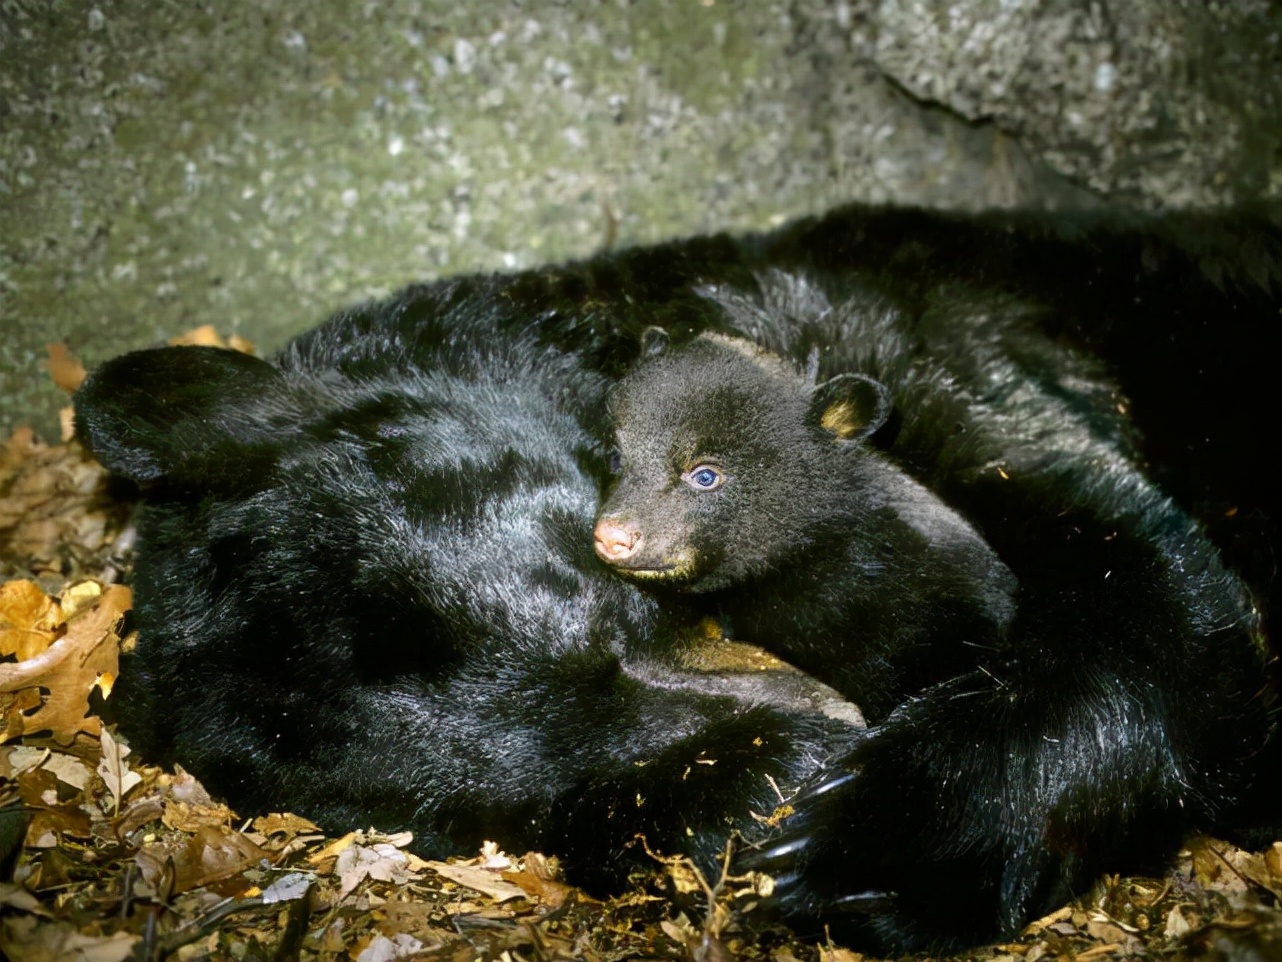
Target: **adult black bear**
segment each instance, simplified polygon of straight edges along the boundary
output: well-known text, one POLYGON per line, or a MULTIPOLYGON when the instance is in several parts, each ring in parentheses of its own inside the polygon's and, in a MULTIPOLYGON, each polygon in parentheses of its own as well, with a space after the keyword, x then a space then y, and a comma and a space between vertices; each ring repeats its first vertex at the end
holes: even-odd
POLYGON ((583 883, 614 887, 646 857, 634 839, 711 864, 733 830, 760 836, 750 813, 768 815, 779 804, 775 786, 800 786, 857 733, 861 720, 846 702, 795 671, 710 669, 701 625, 676 606, 666 609, 608 574, 592 554, 590 537, 604 455, 584 426, 600 416, 605 379, 527 336, 499 332, 481 303, 447 285, 418 292, 411 328, 396 306, 345 315, 291 345, 273 364, 224 349, 170 347, 124 355, 96 371, 77 395, 78 428, 108 467, 147 486, 135 573, 139 651, 128 660, 110 703, 132 744, 151 760, 183 762, 212 790, 245 811, 296 810, 335 830, 369 824, 414 830, 416 850, 436 857, 475 850, 484 838, 564 854, 583 883))
MULTIPOLYGON (((854 917, 887 948, 974 940, 1016 924, 1101 869, 1166 852, 1185 827, 1205 819, 1223 828, 1278 821, 1275 719, 1246 596, 1196 525, 1141 472, 1129 435, 1138 421, 1161 478, 1259 588, 1266 616, 1277 607, 1271 552, 1280 539, 1267 447, 1278 435, 1279 233, 1266 223, 1191 217, 1133 225, 1098 217, 966 216, 853 208, 761 237, 709 237, 613 254, 568 267, 410 288, 389 301, 340 314, 266 364, 163 352, 124 357, 94 376, 78 399, 79 431, 108 466, 151 485, 136 577, 142 643, 121 689, 121 712, 147 754, 179 757, 240 805, 284 804, 338 820, 413 823, 433 850, 467 849, 484 834, 561 853, 574 871, 617 875, 630 833, 707 858, 756 805, 765 773, 813 781, 785 842, 762 850, 789 907, 830 920, 854 917), (986 575, 948 598, 953 640, 993 639, 962 662, 899 664, 872 680, 828 670, 851 652, 845 637, 813 671, 868 695, 876 710, 867 736, 810 707, 808 682, 691 672, 682 653, 704 597, 655 600, 613 579, 592 553, 591 517, 609 432, 600 418, 604 385, 629 370, 648 325, 666 328, 676 347, 707 330, 746 337, 826 378, 856 372, 887 386, 895 411, 869 439, 938 504, 986 575), (1076 350, 1102 355, 1133 404, 1124 416, 1109 381, 1076 350), (540 505, 570 504, 551 524, 540 505), (705 749, 719 764, 685 769, 705 749)), ((914 638, 929 637, 930 622, 905 611, 914 638)))

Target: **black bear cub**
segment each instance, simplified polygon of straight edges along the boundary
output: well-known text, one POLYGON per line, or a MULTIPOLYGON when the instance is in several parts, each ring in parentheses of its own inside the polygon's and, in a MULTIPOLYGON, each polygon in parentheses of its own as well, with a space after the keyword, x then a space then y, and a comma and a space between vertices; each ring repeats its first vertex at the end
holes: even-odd
MULTIPOLYGON (((796 331, 831 325, 829 362, 845 372, 820 383, 815 353, 806 373, 749 341, 708 332, 670 350, 660 336, 610 396, 617 437, 615 486, 603 503, 594 534, 597 555, 633 581, 719 613, 733 637, 773 650, 859 702, 871 724, 868 736, 801 803, 779 839, 740 863, 773 874, 786 912, 820 919, 843 937, 889 949, 954 945, 1018 927, 1081 890, 1103 871, 1159 870, 1191 827, 1232 834, 1267 804, 1260 780, 1271 701, 1251 639, 1254 617, 1247 597, 1196 525, 1146 478, 1119 432, 1100 430, 1117 417, 1108 383, 1090 368, 1000 313, 952 332, 944 350, 913 354, 930 332, 914 319, 857 295, 835 306, 804 280, 768 274, 761 282, 767 312, 796 318, 796 331), (1020 365, 984 365, 974 382, 955 374, 999 335, 1031 357, 1055 355, 1055 380, 1042 381, 1020 365), (950 391, 966 397, 965 407, 946 404, 950 391)), ((758 306, 723 288, 705 292, 745 329, 758 306)))
POLYGON ((872 715, 883 714, 901 700, 906 683, 947 678, 971 657, 969 648, 993 646, 1015 614, 1016 579, 977 531, 955 511, 866 442, 891 413, 885 386, 859 374, 841 374, 819 385, 805 381, 787 362, 744 340, 708 332, 676 352, 660 353, 667 338, 657 329, 646 336, 651 359, 617 387, 610 402, 617 424, 619 474, 595 527, 595 546, 601 558, 632 579, 698 593, 717 592, 738 636, 763 640, 799 667, 823 677, 872 715))

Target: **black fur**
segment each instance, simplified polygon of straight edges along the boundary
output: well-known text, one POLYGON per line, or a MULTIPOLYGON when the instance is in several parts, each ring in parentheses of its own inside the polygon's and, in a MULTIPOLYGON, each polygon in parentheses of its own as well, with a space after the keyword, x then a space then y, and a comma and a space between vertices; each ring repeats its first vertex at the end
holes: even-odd
MULTIPOLYGON (((1215 549, 1247 573, 1267 622, 1276 607, 1277 494, 1267 463, 1279 432, 1279 232, 1263 220, 1190 216, 1131 223, 1100 216, 953 215, 854 208, 764 236, 699 238, 511 276, 473 277, 410 288, 388 301, 341 313, 266 364, 170 349, 124 357, 96 372, 76 400, 80 434, 108 466, 147 485, 136 586, 141 643, 114 696, 126 730, 148 757, 180 759, 243 809, 288 806, 334 825, 372 821, 416 829, 423 852, 467 851, 485 836, 560 853, 581 881, 613 883, 636 859, 624 846, 638 829, 656 846, 709 859, 732 827, 756 835, 749 813, 772 807, 764 776, 812 786, 783 840, 757 857, 780 876, 782 902, 890 948, 983 939, 1079 888, 1097 871, 1162 860, 1190 825, 1232 829, 1279 822, 1272 691, 1263 675, 1248 598, 1215 549), (875 475, 912 481, 987 574, 949 594, 949 659, 935 662, 931 619, 908 611, 908 656, 881 674, 839 669, 856 642, 830 630, 845 608, 825 600, 811 613, 835 649, 813 651, 812 670, 868 697, 875 724, 866 737, 841 720, 842 707, 804 676, 692 669, 693 623, 721 592, 658 601, 615 578, 592 554, 592 517, 605 476, 604 391, 634 363, 646 328, 663 327, 676 350, 705 330, 746 337, 826 380, 850 373, 886 390, 892 412, 865 403, 847 445, 880 448, 875 475)), ((924 553, 930 570, 966 572, 968 563, 924 553)), ((805 638, 773 636, 765 640, 805 654, 805 638)), ((933 588, 921 581, 893 606, 933 588)))
POLYGON ((444 302, 415 323, 414 342, 387 356, 396 308, 348 314, 292 344, 273 364, 213 348, 166 348, 127 355, 97 370, 78 395, 80 428, 107 464, 149 485, 135 576, 140 649, 128 662, 110 702, 132 743, 149 759, 181 762, 244 812, 296 809, 334 830, 368 824, 415 830, 417 851, 437 856, 476 849, 485 838, 564 854, 579 881, 610 887, 645 859, 632 837, 643 832, 651 845, 712 863, 733 830, 759 835, 749 812, 768 815, 779 802, 766 777, 797 787, 855 733, 848 706, 798 673, 707 670, 699 626, 679 608, 666 609, 605 573, 592 555, 590 535, 602 455, 584 426, 600 409, 604 379, 525 336, 499 333, 483 313, 471 317, 446 286, 419 297, 444 302), (373 349, 360 351, 346 339, 358 328, 373 349))
POLYGON ((883 420, 858 415, 881 405, 852 402, 840 379, 816 385, 748 342, 708 335, 644 362, 613 394, 621 473, 597 523, 598 553, 631 578, 701 596, 727 619, 733 637, 772 649, 861 704, 873 728, 842 765, 850 773, 816 789, 778 843, 745 862, 779 875, 787 909, 834 923, 850 908, 849 931, 891 948, 956 944, 1017 928, 1077 892, 1103 871, 1160 867, 1190 828, 1234 834, 1276 818, 1278 760, 1274 696, 1267 683, 1253 603, 1196 522, 1150 481, 1129 442, 1116 391, 1098 369, 1046 338, 1021 304, 956 302, 938 318, 915 318, 866 295, 832 304, 820 287, 777 272, 762 277, 757 297, 710 289, 741 331, 784 316, 795 322, 777 343, 829 345, 822 363, 881 379, 900 419, 882 453, 872 443, 883 420), (987 542, 952 509, 977 523, 987 542))
POLYGON ((599 518, 595 539, 603 559, 634 580, 704 595, 731 619, 734 637, 760 641, 804 670, 824 678, 876 719, 930 682, 946 680, 974 661, 974 649, 993 649, 1015 615, 1016 580, 978 532, 950 507, 859 439, 884 422, 883 387, 850 374, 813 386, 784 362, 743 340, 707 335, 642 366, 620 384, 609 405, 617 423, 619 475, 599 518))

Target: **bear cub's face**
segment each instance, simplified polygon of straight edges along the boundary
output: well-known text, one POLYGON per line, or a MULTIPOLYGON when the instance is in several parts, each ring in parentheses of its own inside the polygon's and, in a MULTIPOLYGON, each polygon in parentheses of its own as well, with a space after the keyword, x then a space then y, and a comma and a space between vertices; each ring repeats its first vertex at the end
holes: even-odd
POLYGON ((681 348, 668 351, 660 333, 647 335, 646 359, 615 388, 609 403, 617 434, 616 483, 600 510, 594 533, 596 553, 616 570, 634 579, 667 584, 689 591, 710 591, 734 585, 771 570, 818 539, 836 511, 847 511, 847 500, 832 493, 845 489, 862 447, 858 441, 882 426, 890 408, 884 387, 860 375, 844 375, 814 387, 786 361, 745 340, 707 333, 681 348))

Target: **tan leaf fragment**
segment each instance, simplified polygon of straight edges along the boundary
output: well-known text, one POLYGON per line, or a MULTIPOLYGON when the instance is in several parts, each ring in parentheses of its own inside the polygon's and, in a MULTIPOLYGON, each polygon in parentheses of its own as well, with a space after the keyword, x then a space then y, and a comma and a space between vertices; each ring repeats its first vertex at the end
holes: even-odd
POLYGON ((306 895, 314 883, 314 877, 307 873, 294 872, 285 875, 272 882, 261 894, 262 904, 271 904, 279 902, 296 900, 306 895))
POLYGON ((107 472, 76 442, 48 446, 37 440, 30 428, 18 428, 0 450, 0 557, 17 570, 61 575, 78 571, 93 575, 100 574, 104 557, 112 550, 114 542, 127 527, 131 505, 112 497, 107 490, 107 472))
POLYGON ((819 957, 822 962, 865 962, 866 957, 861 953, 856 952, 837 946, 830 945, 819 947, 819 957))
POLYGON ((234 350, 251 355, 255 354, 255 345, 251 341, 234 334, 224 338, 212 324, 205 324, 192 329, 171 339, 168 344, 175 346, 206 346, 234 350))
POLYGON ((264 836, 270 836, 280 834, 290 838, 302 834, 313 834, 320 833, 320 828, 306 819, 290 813, 269 813, 268 815, 255 818, 252 823, 253 829, 264 836))
POLYGON ((162 821, 167 827, 185 832, 193 832, 204 826, 225 826, 230 824, 235 815, 225 804, 215 803, 204 805, 185 802, 175 799, 170 799, 165 803, 162 821))
POLYGON ((35 583, 28 580, 13 580, 0 585, 0 656, 15 657, 19 661, 26 661, 45 651, 57 636, 57 628, 64 621, 61 607, 35 583))
MULTIPOLYGON (((44 702, 33 711, 24 711, 19 717, 18 734, 26 735, 48 730, 58 744, 70 745, 79 733, 97 736, 102 730, 100 719, 89 715, 88 696, 101 674, 118 672, 118 627, 131 602, 131 591, 126 587, 113 585, 106 588, 96 604, 68 623, 64 635, 35 657, 12 664, 0 664, 0 693, 36 693, 44 702)), ((13 711, 6 720, 9 726, 2 738, 13 736, 13 711)))
POLYGON ((0 954, 15 962, 122 962, 129 957, 139 937, 124 932, 103 938, 82 934, 66 922, 41 920, 31 914, 14 918, 5 918, 0 925, 0 954))
POLYGON ((56 386, 68 394, 73 393, 81 384, 87 376, 86 368, 67 348, 63 342, 55 342, 47 345, 48 360, 47 365, 50 376, 56 386))
POLYGON ((161 818, 164 807, 163 799, 153 794, 148 794, 131 802, 127 809, 112 821, 112 825, 116 839, 121 840, 143 826, 161 818))
POLYGON ((574 888, 555 878, 553 869, 546 857, 536 852, 529 852, 522 859, 523 868, 519 871, 511 870, 503 871, 503 878, 517 885, 530 897, 538 900, 552 908, 558 908, 575 893, 574 888))
POLYGON ((456 883, 489 896, 497 902, 523 897, 524 893, 520 887, 505 880, 494 871, 474 866, 447 863, 436 861, 427 861, 427 866, 440 875, 456 883))
POLYGON ((340 880, 340 898, 348 894, 367 878, 403 885, 416 876, 405 854, 389 843, 377 843, 371 846, 355 844, 348 846, 339 853, 334 869, 340 880))
POLYGON ((83 791, 89 783, 92 774, 90 769, 84 761, 76 756, 58 752, 51 752, 49 756, 44 762, 42 767, 51 772, 61 781, 79 790, 83 791))
POLYGON ((224 827, 207 825, 199 828, 176 849, 161 842, 145 846, 137 852, 136 861, 145 880, 159 891, 168 888, 173 895, 233 877, 256 864, 268 855, 243 836, 224 827))
POLYGON ((307 860, 309 864, 319 866, 329 859, 337 856, 348 847, 354 844, 359 837, 363 837, 357 831, 353 831, 331 842, 323 848, 309 856, 307 860))
POLYGON ((64 802, 59 802, 58 779, 53 773, 41 767, 35 767, 20 773, 17 779, 19 795, 29 814, 25 844, 29 847, 46 848, 58 845, 61 837, 89 838, 92 834, 92 823, 79 798, 64 802))
POLYGON ((113 799, 114 809, 118 813, 120 804, 131 788, 141 783, 142 777, 131 770, 125 760, 130 751, 128 747, 117 742, 105 727, 100 732, 102 757, 96 772, 102 779, 113 799))
POLYGON ((356 962, 395 962, 395 960, 416 957, 425 947, 421 941, 405 933, 397 933, 390 939, 380 934, 374 934, 364 947, 356 956, 356 962))
POLYGON ((64 619, 70 619, 80 612, 90 607, 102 596, 104 587, 100 582, 90 579, 86 579, 69 584, 59 593, 58 602, 64 619))
POLYGON ((11 882, 0 882, 0 905, 48 917, 52 917, 51 913, 45 908, 33 894, 21 886, 11 882))

